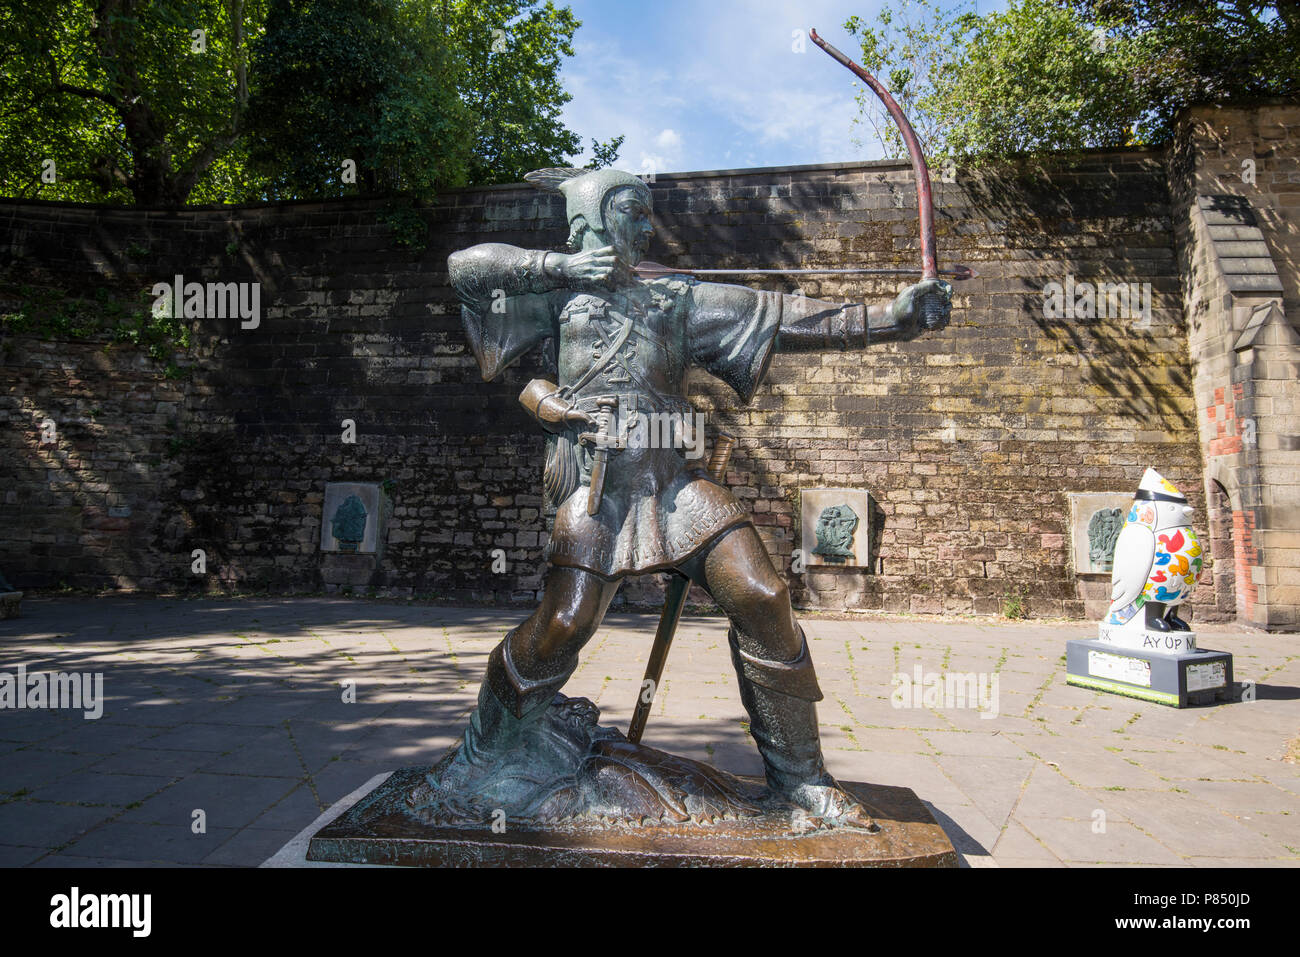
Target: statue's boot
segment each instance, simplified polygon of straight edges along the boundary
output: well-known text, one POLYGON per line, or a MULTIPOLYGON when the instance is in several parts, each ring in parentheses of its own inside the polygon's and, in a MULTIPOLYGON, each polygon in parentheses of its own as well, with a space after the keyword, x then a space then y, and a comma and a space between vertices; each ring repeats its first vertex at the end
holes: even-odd
POLYGON ((792 661, 780 662, 757 658, 741 650, 734 626, 729 633, 730 648, 739 679, 741 700, 750 718, 750 729, 764 762, 766 778, 771 791, 806 811, 809 823, 879 829, 867 808, 849 795, 825 769, 819 737, 815 702, 822 699, 804 635, 800 628, 801 651, 792 661))
POLYGON ((1170 626, 1172 630, 1186 632, 1192 630, 1190 625, 1175 613, 1177 606, 1170 606, 1164 617, 1170 626))
POLYGON ((477 703, 458 747, 441 760, 426 776, 425 783, 416 789, 407 800, 413 805, 423 805, 445 799, 472 801, 488 792, 499 798, 515 770, 543 771, 548 757, 534 752, 546 736, 536 733, 557 693, 576 668, 577 658, 565 663, 561 673, 532 681, 521 675, 511 659, 509 647, 513 631, 491 653, 477 703))

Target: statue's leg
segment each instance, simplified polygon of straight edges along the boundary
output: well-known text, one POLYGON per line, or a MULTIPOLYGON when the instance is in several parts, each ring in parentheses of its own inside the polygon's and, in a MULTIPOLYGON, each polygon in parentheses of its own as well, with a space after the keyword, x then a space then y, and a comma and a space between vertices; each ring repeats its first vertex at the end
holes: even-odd
MULTIPOLYGON (((576 667, 579 652, 595 633, 620 585, 620 580, 610 581, 582 569, 553 566, 548 571, 541 604, 525 622, 509 633, 493 653, 492 661, 499 658, 510 667, 504 671, 489 664, 488 677, 503 679, 512 671, 528 685, 555 682, 556 691, 576 667)), ((502 693, 516 695, 523 689, 501 686, 502 693)))
POLYGON ((768 784, 773 790, 809 812, 815 821, 875 828, 867 810, 847 794, 826 771, 820 745, 815 703, 822 698, 803 631, 796 622, 786 583, 775 568, 755 528, 743 524, 726 533, 706 551, 681 569, 705 587, 732 621, 729 640, 739 682, 742 702, 750 717, 750 729, 763 758, 768 784))
POLYGON ((429 783, 442 791, 462 790, 473 779, 487 774, 516 748, 524 734, 542 720, 555 695, 577 667, 579 651, 594 634, 618 588, 619 581, 608 581, 583 570, 553 566, 548 572, 541 604, 525 622, 508 633, 491 653, 475 707, 454 758, 439 765, 429 783))

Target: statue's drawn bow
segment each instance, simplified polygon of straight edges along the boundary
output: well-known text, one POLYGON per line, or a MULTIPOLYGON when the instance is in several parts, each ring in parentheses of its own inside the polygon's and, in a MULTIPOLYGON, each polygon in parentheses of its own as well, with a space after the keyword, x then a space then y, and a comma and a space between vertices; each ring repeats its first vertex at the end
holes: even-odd
MULTIPOLYGON (((939 276, 936 250, 937 246, 934 228, 932 191, 929 170, 918 139, 910 122, 888 90, 877 79, 835 47, 818 35, 815 29, 810 29, 810 38, 829 55, 847 68, 873 90, 882 102, 898 127, 911 159, 915 176, 920 220, 919 229, 922 260, 922 279, 933 279, 939 276)), ((956 267, 970 275, 968 267, 956 267)))
MULTIPOLYGON (((935 279, 941 275, 960 281, 975 278, 977 273, 968 266, 954 265, 940 270, 937 263, 937 246, 934 228, 932 191, 928 167, 913 127, 888 90, 874 77, 811 29, 810 38, 828 54, 850 70, 876 93, 896 123, 910 155, 915 175, 920 220, 919 229, 922 260, 921 279, 935 279)), ((643 278, 656 278, 663 275, 684 274, 696 276, 713 275, 803 274, 915 274, 915 268, 788 269, 676 269, 643 260, 633 271, 643 278)), ((919 304, 924 322, 929 328, 940 322, 945 312, 938 293, 926 295, 919 304)))

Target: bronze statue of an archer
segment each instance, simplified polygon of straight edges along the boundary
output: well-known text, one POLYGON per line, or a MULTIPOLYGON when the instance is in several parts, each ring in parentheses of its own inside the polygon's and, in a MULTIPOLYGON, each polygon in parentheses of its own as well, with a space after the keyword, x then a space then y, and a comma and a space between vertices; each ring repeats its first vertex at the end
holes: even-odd
POLYGON ((829 775, 823 763, 814 703, 822 698, 802 629, 796 621, 786 585, 741 504, 677 444, 620 442, 630 419, 655 414, 683 417, 692 410, 684 391, 687 367, 700 366, 732 387, 743 402, 751 400, 775 352, 846 350, 917 334, 923 302, 927 329, 947 322, 952 287, 940 278, 928 278, 904 290, 889 306, 844 305, 673 275, 644 280, 635 273, 653 235, 651 190, 638 177, 614 170, 545 169, 526 177, 535 186, 564 194, 570 231, 568 254, 483 243, 449 257, 450 279, 462 303, 465 330, 485 380, 490 380, 538 343, 549 343, 558 370, 557 385, 534 379, 521 399, 549 435, 544 476, 546 496, 558 510, 545 556, 550 564, 540 607, 495 647, 462 743, 433 769, 407 802, 441 820, 502 809, 507 817, 552 820, 585 811, 651 818, 665 806, 677 820, 728 802, 733 813, 774 802, 800 810, 813 823, 873 828, 870 814, 829 775), (701 765, 685 771, 669 755, 637 748, 616 732, 595 727, 594 706, 559 695, 625 576, 675 569, 705 589, 730 619, 729 639, 743 704, 764 763, 768 792, 762 796, 731 793, 701 765), (683 810, 673 803, 672 773, 698 780, 705 796, 683 810), (656 795, 628 798, 627 790, 648 789, 656 795))

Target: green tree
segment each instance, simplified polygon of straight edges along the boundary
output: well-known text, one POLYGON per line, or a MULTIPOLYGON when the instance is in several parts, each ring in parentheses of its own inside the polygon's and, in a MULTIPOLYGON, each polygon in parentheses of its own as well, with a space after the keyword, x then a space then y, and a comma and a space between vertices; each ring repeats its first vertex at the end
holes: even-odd
POLYGON ((1186 107, 1197 104, 1289 97, 1300 95, 1300 5, 1293 0, 1276 2, 1189 0, 1070 0, 1069 5, 1092 29, 1135 95, 1134 135, 1140 143, 1162 142, 1172 134, 1175 117, 1186 107))
POLYGON ((268 198, 327 197, 353 192, 430 195, 437 186, 464 184, 473 155, 474 118, 462 101, 457 84, 458 59, 448 51, 441 20, 431 4, 383 0, 272 0, 265 33, 254 47, 255 89, 249 109, 248 151, 250 164, 268 198))
MULTIPOLYGON (((474 158, 468 179, 475 184, 518 182, 530 170, 565 164, 566 157, 581 151, 581 138, 562 124, 559 114, 572 97, 561 86, 560 72, 564 57, 573 56, 572 39, 580 23, 569 8, 535 0, 447 0, 451 12, 448 31, 463 60, 462 97, 478 121, 473 134, 474 158)), ((610 164, 617 159, 618 143, 593 144, 601 163, 610 164)))
POLYGON ((617 161, 618 153, 625 138, 622 134, 602 143, 592 138, 591 144, 592 158, 584 168, 595 170, 610 167, 617 161))
MULTIPOLYGON (((854 16, 844 26, 861 41, 863 65, 883 80, 912 119, 929 156, 1004 157, 1015 153, 1159 143, 1169 139, 1178 113, 1191 104, 1294 96, 1300 93, 1300 8, 1294 3, 1263 3, 1250 0, 1010 0, 1006 9, 976 18, 963 7, 945 12, 928 0, 913 0, 900 14, 882 13, 874 27, 854 16)), ((870 94, 862 94, 863 120, 875 127, 888 155, 902 156, 901 144, 870 94)))
MULTIPOLYGON (((439 186, 516 181, 533 168, 564 164, 581 142, 559 119, 569 97, 560 84, 560 68, 579 23, 568 8, 537 0, 50 0, 0 0, 0 193, 13 196, 171 206, 192 202, 337 196, 353 190, 427 197, 439 186), (355 186, 344 168, 347 159, 355 163, 355 186)), ((592 145, 598 164, 614 162, 621 137, 592 145)))
POLYGON ((936 110, 944 121, 945 153, 972 156, 1005 156, 1015 153, 1127 145, 1134 142, 1133 126, 1145 107, 1133 81, 1136 51, 1109 42, 1104 31, 1073 8, 1051 0, 1012 0, 1006 10, 981 17, 968 35, 963 55, 940 79, 936 110))
MULTIPOLYGON (((860 64, 884 84, 912 124, 927 156, 945 150, 944 128, 948 121, 942 85, 957 67, 968 36, 978 22, 970 0, 966 0, 946 9, 933 0, 913 0, 896 10, 886 7, 879 12, 874 27, 855 15, 846 20, 845 29, 858 40, 861 49, 860 64)), ((898 128, 874 92, 862 86, 856 96, 859 109, 858 123, 868 128, 887 159, 907 157, 907 151, 898 128)))
POLYGON ((260 28, 265 0, 49 0, 42 4, 3 0, 0 11, 0 187, 8 195, 135 202, 140 205, 176 206, 186 202, 201 181, 210 185, 206 199, 221 188, 222 164, 240 137, 248 96, 248 42, 260 28))

